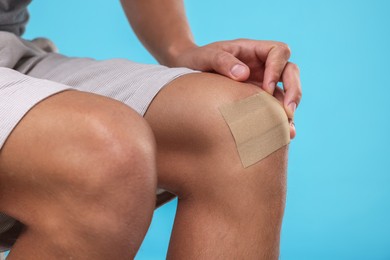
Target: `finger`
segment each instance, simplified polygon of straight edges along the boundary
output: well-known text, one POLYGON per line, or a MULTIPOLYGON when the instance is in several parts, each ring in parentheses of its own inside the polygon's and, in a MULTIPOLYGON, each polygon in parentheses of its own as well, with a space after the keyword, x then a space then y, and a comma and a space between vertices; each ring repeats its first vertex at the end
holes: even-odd
POLYGON ((274 92, 276 85, 280 80, 285 67, 290 57, 291 52, 289 48, 286 44, 282 43, 273 43, 273 45, 268 53, 265 63, 265 68, 264 77, 263 84, 264 82, 263 89, 271 94, 274 92))
POLYGON ((277 85, 274 91, 273 95, 279 102, 283 107, 284 98, 285 94, 282 88, 278 86, 277 85))
MULTIPOLYGON (((234 80, 240 81, 244 81, 248 79, 250 74, 250 70, 248 66, 231 54, 227 52, 223 51, 217 51, 219 52, 215 52, 214 56, 211 60, 212 63, 211 66, 213 70, 234 80)), ((206 57, 209 58, 211 57, 206 57)))
POLYGON ((294 139, 296 135, 296 130, 295 126, 294 121, 291 120, 290 123, 290 139, 294 139))
POLYGON ((289 118, 293 118, 296 109, 300 102, 302 96, 301 81, 300 83, 299 68, 294 63, 288 62, 286 66, 282 76, 283 86, 285 91, 285 95, 283 103, 287 114, 289 118))
MULTIPOLYGON (((285 94, 282 88, 278 86, 276 86, 273 96, 279 101, 279 102, 283 107, 285 96, 285 94)), ((294 122, 292 118, 289 118, 290 130, 290 139, 293 139, 296 135, 296 131, 294 122)))

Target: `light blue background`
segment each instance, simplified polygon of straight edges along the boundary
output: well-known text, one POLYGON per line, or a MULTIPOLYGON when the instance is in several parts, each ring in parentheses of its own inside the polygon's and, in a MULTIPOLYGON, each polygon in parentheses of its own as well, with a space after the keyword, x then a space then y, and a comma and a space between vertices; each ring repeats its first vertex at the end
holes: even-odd
MULTIPOLYGON (((292 60, 300 66, 304 95, 296 116, 298 135, 291 145, 290 156, 287 205, 282 234, 281 259, 390 259, 390 171, 388 167, 390 118, 388 81, 390 53, 390 1, 370 0, 345 1, 327 0, 318 1, 290 0, 244 0, 240 1, 226 0, 204 1, 186 0, 187 11, 198 45, 224 39, 245 38, 278 40, 288 43, 293 51, 292 60)), ((31 18, 26 37, 47 36, 55 41, 63 53, 74 56, 88 56, 100 59, 124 57, 141 62, 151 63, 155 62, 142 47, 130 29, 118 1, 108 0, 35 0, 31 6, 31 18)), ((174 216, 175 201, 157 211, 149 233, 136 259, 164 259, 174 216)))

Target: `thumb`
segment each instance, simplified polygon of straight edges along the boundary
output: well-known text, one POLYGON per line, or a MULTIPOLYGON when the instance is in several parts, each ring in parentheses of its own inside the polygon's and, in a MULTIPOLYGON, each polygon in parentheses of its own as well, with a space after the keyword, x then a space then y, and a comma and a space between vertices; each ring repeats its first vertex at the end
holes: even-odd
POLYGON ((213 70, 234 80, 240 81, 244 81, 248 79, 249 78, 250 70, 247 65, 246 65, 234 56, 231 54, 226 52, 220 51, 215 54, 214 59, 212 59, 212 63, 211 66, 213 70))

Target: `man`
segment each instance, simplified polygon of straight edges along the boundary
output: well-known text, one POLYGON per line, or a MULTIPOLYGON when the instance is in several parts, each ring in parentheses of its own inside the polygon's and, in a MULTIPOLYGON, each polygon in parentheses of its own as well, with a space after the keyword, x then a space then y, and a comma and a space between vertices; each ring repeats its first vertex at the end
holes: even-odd
POLYGON ((274 96, 280 101, 290 122, 290 137, 295 137, 295 129, 292 119, 301 97, 298 67, 289 61, 290 49, 284 43, 243 39, 213 43, 199 48, 194 42, 186 18, 182 1, 122 0, 125 12, 134 30, 144 45, 163 66, 136 64, 126 60, 97 61, 89 59, 69 58, 58 54, 47 52, 47 48, 20 38, 28 17, 26 9, 29 0, 0 0, 0 104, 1 108, 0 159, 0 211, 23 225, 23 230, 12 248, 8 259, 129 259, 134 257, 148 229, 155 205, 155 190, 160 188, 177 195, 179 199, 177 213, 167 258, 172 259, 278 259, 280 232, 285 202, 287 149, 285 145, 248 167, 243 167, 234 137, 219 109, 227 104, 234 104, 265 91, 274 96), (284 86, 284 92, 276 84, 281 80, 284 86))

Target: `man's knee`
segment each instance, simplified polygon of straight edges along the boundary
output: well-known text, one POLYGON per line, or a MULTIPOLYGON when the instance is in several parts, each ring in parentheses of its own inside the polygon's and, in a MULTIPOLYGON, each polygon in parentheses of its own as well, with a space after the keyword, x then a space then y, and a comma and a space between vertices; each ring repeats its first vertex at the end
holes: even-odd
MULTIPOLYGON (((59 208, 53 207, 43 208, 47 213, 40 223, 34 223, 39 232, 46 235, 53 243, 53 247, 59 250, 68 251, 76 246, 75 241, 84 243, 109 250, 114 245, 119 248, 135 252, 148 228, 155 205, 156 177, 153 146, 151 141, 144 141, 123 138, 103 137, 99 134, 92 137, 96 151, 87 150, 91 154, 79 156, 84 162, 80 164, 76 161, 71 162, 70 169, 74 173, 66 180, 70 182, 64 187, 66 191, 62 190, 58 200, 59 208)), ((111 130, 107 133, 115 134, 111 130)), ((144 138, 140 133, 140 140, 144 138)))
MULTIPOLYGON (((219 148, 225 150, 225 146, 234 145, 236 153, 238 152, 241 162, 245 168, 259 161, 280 148, 288 144, 290 140, 288 118, 282 106, 277 99, 263 91, 259 87, 252 84, 237 82, 217 75, 209 74, 196 74, 191 76, 196 83, 191 83, 196 86, 191 88, 191 93, 193 97, 184 99, 187 103, 189 114, 184 109, 180 112, 186 115, 188 124, 182 126, 189 129, 183 133, 188 133, 199 139, 197 144, 204 144, 205 148, 219 148)), ((184 82, 183 86, 189 87, 184 82)))
POLYGON ((65 223, 77 223, 65 219, 76 219, 92 229, 107 227, 111 230, 119 230, 115 223, 127 223, 139 213, 151 214, 154 204, 156 186, 155 153, 155 144, 151 130, 144 120, 128 108, 118 103, 76 92, 69 92, 51 98, 34 108, 20 123, 12 134, 4 147, 0 158, 2 179, 4 189, 2 190, 4 211, 28 225, 51 229, 65 223), (18 158, 25 158, 21 162, 18 158))
MULTIPOLYGON (((196 165, 195 172, 190 171, 179 185, 182 185, 182 197, 187 195, 204 194, 209 197, 219 194, 218 197, 240 196, 244 194, 255 193, 260 189, 254 183, 266 182, 266 178, 275 179, 269 172, 279 172, 273 175, 280 175, 279 184, 283 183, 282 168, 286 164, 287 158, 286 146, 289 140, 289 132, 288 121, 283 108, 275 98, 263 92, 259 87, 245 83, 239 83, 221 76, 210 74, 194 74, 177 81, 171 89, 171 96, 175 96, 175 88, 180 95, 184 95, 185 103, 180 111, 172 110, 182 129, 171 142, 181 142, 196 165)), ((279 186, 279 190, 283 191, 283 187, 279 186)), ((274 180, 275 186, 279 185, 274 180)))
POLYGON ((78 124, 68 136, 69 140, 57 150, 57 157, 61 158, 63 170, 59 175, 63 184, 69 185, 69 189, 78 194, 91 198, 91 203, 105 202, 112 207, 123 205, 127 202, 132 202, 136 199, 150 205, 155 196, 157 178, 155 166, 155 143, 152 131, 144 119, 128 108, 120 104, 103 104, 101 108, 91 111, 87 109, 81 111, 72 116, 78 124))
POLYGON ((131 120, 125 119, 126 115, 122 113, 123 118, 107 118, 95 112, 94 114, 89 116, 88 120, 83 127, 84 129, 82 140, 70 142, 64 149, 68 155, 69 163, 67 167, 73 168, 75 173, 78 172, 70 181, 79 186, 85 190, 91 189, 90 192, 110 189, 117 190, 125 184, 133 186, 137 191, 138 187, 140 192, 154 190, 156 183, 155 160, 155 145, 153 136, 149 127, 143 120, 139 118, 131 120))
POLYGON ((280 148, 286 145, 290 142, 290 128, 287 116, 281 104, 272 96, 265 92, 263 92, 232 103, 220 106, 219 109, 225 121, 229 128, 234 140, 243 167, 246 168, 262 160, 280 148))

